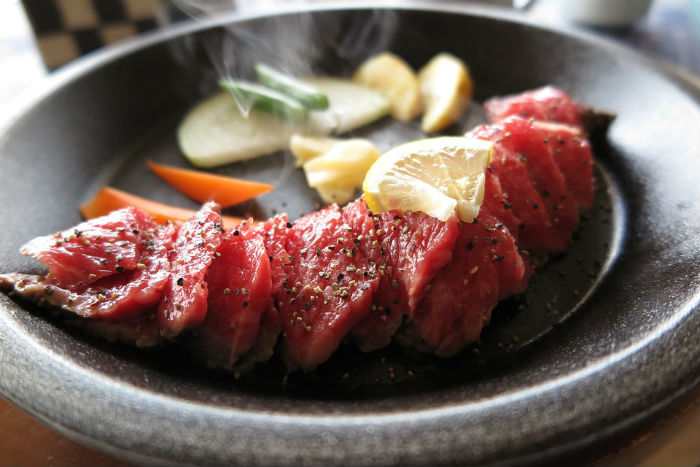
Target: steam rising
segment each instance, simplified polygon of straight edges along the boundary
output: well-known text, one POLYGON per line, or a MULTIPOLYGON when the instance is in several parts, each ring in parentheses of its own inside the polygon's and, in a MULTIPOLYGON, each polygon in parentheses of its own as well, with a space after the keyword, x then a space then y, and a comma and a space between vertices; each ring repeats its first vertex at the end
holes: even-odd
MULTIPOLYGON (((364 60, 370 56, 389 49, 397 27, 398 19, 395 12, 381 9, 350 11, 340 22, 323 12, 292 12, 279 14, 280 2, 265 0, 249 0, 235 4, 236 11, 242 14, 258 14, 262 17, 241 23, 235 23, 195 36, 200 43, 189 45, 202 47, 215 71, 214 79, 205 78, 205 86, 211 86, 211 82, 223 78, 255 80, 254 67, 257 62, 265 63, 298 77, 317 76, 347 76, 364 60)), ((176 5, 195 21, 203 21, 232 8, 232 0, 175 0, 176 5)), ((282 183, 295 167, 291 156, 287 151, 281 173, 275 183, 282 183)), ((249 115, 252 104, 245 96, 233 92, 232 95, 243 115, 249 115)), ((283 7, 298 6, 301 11, 309 3, 286 2, 283 7)), ((289 133, 294 132, 290 124, 289 133)))

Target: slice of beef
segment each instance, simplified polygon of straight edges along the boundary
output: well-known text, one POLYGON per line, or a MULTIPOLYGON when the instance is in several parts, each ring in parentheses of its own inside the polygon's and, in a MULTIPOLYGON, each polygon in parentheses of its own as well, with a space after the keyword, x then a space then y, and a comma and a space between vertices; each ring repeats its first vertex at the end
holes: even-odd
POLYGON ((386 346, 401 322, 404 315, 411 316, 424 294, 426 287, 442 267, 450 261, 454 244, 458 235, 457 219, 455 214, 444 223, 423 213, 403 213, 392 211, 375 216, 368 212, 364 199, 359 199, 345 208, 344 213, 357 235, 359 245, 378 266, 377 270, 381 277, 379 289, 375 294, 370 314, 352 330, 352 337, 364 352, 386 346))
POLYGON ((406 314, 411 315, 422 298, 426 287, 435 275, 452 259, 452 251, 459 233, 457 215, 453 214, 447 221, 442 222, 422 212, 405 212, 391 211, 380 215, 380 223, 381 231, 378 240, 383 246, 386 253, 390 278, 401 308, 406 314))
POLYGON ((160 334, 156 318, 156 310, 154 309, 141 316, 119 320, 99 319, 84 319, 78 318, 66 320, 69 325, 80 328, 90 335, 112 342, 117 342, 142 348, 150 348, 161 344, 165 341, 160 334))
POLYGON ((20 249, 22 254, 35 257, 49 268, 50 273, 62 287, 69 287, 80 284, 88 284, 107 276, 135 269, 143 250, 142 241, 142 233, 155 226, 151 218, 140 210, 133 208, 124 208, 101 217, 84 222, 71 229, 51 235, 35 238, 20 249))
MULTIPOLYGON (((256 285, 260 286, 266 257, 269 278, 268 307, 260 309, 256 324, 258 330, 254 337, 251 331, 247 336, 245 347, 240 346, 241 339, 227 341, 224 337, 217 339, 215 328, 206 332, 205 339, 201 339, 203 328, 194 331, 200 338, 197 344, 204 352, 209 366, 230 368, 237 375, 250 371, 257 363, 265 361, 272 357, 277 340, 281 330, 281 322, 277 308, 273 305, 275 297, 286 280, 283 264, 290 264, 291 259, 285 248, 287 231, 292 226, 285 213, 254 226, 250 224, 226 233, 223 238, 231 238, 235 242, 245 242, 244 250, 253 247, 252 256, 258 258, 263 267, 256 269, 252 268, 251 252, 247 252, 248 258, 239 258, 240 266, 251 265, 251 270, 242 276, 235 276, 250 282, 251 277, 256 285), (202 342, 208 345, 202 349, 202 342), (250 342, 251 337, 255 338, 250 342)), ((206 329, 211 321, 210 314, 218 316, 217 322, 226 317, 218 306, 212 303, 212 289, 211 278, 212 270, 222 257, 213 261, 208 274, 209 298, 207 317, 202 327, 206 329)), ((250 295, 254 294, 255 287, 251 284, 229 285, 229 293, 239 290, 238 306, 235 313, 248 312, 255 308, 251 301, 243 308, 243 288, 250 295)), ((232 332, 229 325, 220 327, 222 337, 233 332, 241 332, 238 325, 232 332)), ((227 242, 223 242, 219 252, 225 258, 221 249, 227 242)), ((252 331, 252 326, 248 325, 245 329, 252 331)), ((255 318, 249 313, 247 318, 255 318)), ((262 302, 262 293, 258 301, 262 302)))
POLYGON ((532 123, 532 127, 544 135, 544 139, 551 149, 554 159, 562 173, 569 189, 576 200, 580 209, 587 209, 592 205, 594 189, 593 168, 593 161, 590 143, 583 132, 576 126, 536 121, 532 123))
POLYGON ((379 282, 373 266, 355 244, 352 228, 345 222, 337 205, 333 205, 297 220, 293 227, 288 229, 285 249, 292 259, 290 263, 283 265, 287 280, 275 296, 283 327, 283 355, 290 369, 311 370, 328 359, 344 337, 369 311, 373 294, 379 282))
POLYGON ((520 224, 512 231, 517 231, 518 240, 521 248, 527 249, 539 254, 545 254, 553 249, 552 225, 548 216, 541 196, 535 188, 530 172, 520 157, 506 146, 498 143, 502 137, 501 128, 495 125, 480 125, 466 135, 494 142, 493 158, 488 168, 488 175, 497 177, 502 191, 500 197, 512 209, 513 215, 520 220, 520 224))
POLYGON ((498 122, 510 116, 517 116, 537 120, 570 124, 583 129, 579 113, 580 107, 564 92, 554 86, 547 86, 533 90, 509 96, 491 98, 484 103, 484 107, 490 122, 498 122))
POLYGON ((384 347, 390 343, 394 335, 401 324, 405 314, 398 303, 395 289, 390 279, 382 279, 377 292, 375 293, 371 307, 370 313, 352 329, 351 334, 352 339, 362 351, 369 352, 384 347))
MULTIPOLYGON (((130 318, 125 318, 116 320, 94 318, 70 317, 66 320, 69 325, 80 328, 89 334, 106 340, 110 342, 119 342, 140 347, 152 347, 162 342, 155 319, 155 308, 151 312, 130 318)), ((15 298, 47 308, 56 308, 71 314, 75 313, 70 302, 77 294, 56 286, 54 281, 43 276, 39 276, 15 273, 9 274, 0 274, 0 290, 7 292, 9 296, 15 298)))
MULTIPOLYGON (((533 270, 527 257, 522 255, 518 250, 518 246, 514 237, 506 226, 484 206, 481 210, 478 219, 486 233, 483 238, 476 238, 477 242, 482 240, 490 244, 488 252, 499 277, 499 294, 498 299, 503 299, 513 295, 520 294, 524 292, 532 275, 533 270)), ((469 243, 466 248, 470 248, 469 243)))
POLYGON ((290 264, 292 259, 286 250, 288 229, 292 228, 292 224, 290 223, 286 214, 281 214, 273 218, 269 219, 257 228, 258 233, 262 238, 270 262, 271 274, 271 292, 274 296, 282 287, 286 280, 284 266, 290 264))
MULTIPOLYGON (((256 227, 256 231, 262 240, 270 265, 271 287, 270 292, 272 303, 287 279, 284 265, 291 264, 293 258, 286 252, 287 232, 292 226, 286 214, 281 214, 273 218, 269 219, 256 227)), ((260 319, 258 336, 251 349, 240 357, 231 369, 238 374, 250 371, 257 363, 265 361, 272 357, 276 343, 282 329, 281 317, 276 306, 272 306, 264 311, 260 319)))
POLYGON ((74 312, 71 306, 76 298, 80 298, 79 294, 63 288, 58 287, 55 280, 42 276, 33 275, 18 273, 10 273, 8 274, 0 274, 0 290, 7 292, 9 296, 23 300, 37 305, 41 307, 55 307, 67 311, 74 312))
POLYGON ((491 173, 492 169, 488 169, 486 173, 485 180, 484 200, 482 206, 503 223, 517 242, 519 236, 521 221, 515 214, 512 207, 512 203, 507 198, 507 193, 504 194, 499 178, 491 173))
POLYGON ((374 294, 370 313, 352 328, 350 335, 362 351, 370 351, 387 345, 400 324, 403 314, 398 303, 398 297, 394 297, 397 303, 392 306, 384 306, 378 303, 382 302, 381 298, 390 296, 386 292, 393 293, 387 271, 388 262, 384 245, 379 243, 376 231, 380 229, 381 219, 372 215, 367 206, 365 200, 361 198, 347 205, 342 212, 344 221, 351 227, 353 234, 353 243, 373 265, 371 272, 375 275, 374 279, 379 282, 378 290, 374 294), (390 290, 385 290, 388 286, 390 290))
POLYGON ((133 270, 126 270, 84 285, 65 287, 54 278, 18 274, 4 275, 0 287, 4 289, 11 288, 14 295, 42 306, 55 307, 78 315, 82 317, 114 321, 127 320, 143 315, 155 307, 163 298, 163 289, 169 278, 169 270, 168 251, 172 246, 175 230, 171 225, 160 228, 150 228, 140 233, 143 244, 143 250, 133 270))
POLYGON ((492 139, 496 145, 516 155, 528 170, 531 176, 533 185, 540 195, 551 225, 551 236, 552 242, 549 248, 554 251, 563 251, 570 244, 573 231, 578 227, 578 206, 573 195, 568 190, 565 179, 554 159, 553 152, 548 143, 547 133, 533 126, 533 122, 519 117, 508 117, 493 126, 492 139))
POLYGON ((257 363, 268 361, 272 356, 281 330, 282 325, 280 316, 276 308, 270 307, 262 314, 260 322, 260 330, 257 338, 251 349, 243 355, 241 355, 232 368, 236 375, 242 374, 252 370, 257 363))
POLYGON ((185 329, 198 326, 206 317, 208 292, 205 275, 221 242, 222 231, 222 222, 218 205, 211 202, 205 204, 195 215, 180 227, 170 259, 170 274, 165 286, 163 299, 159 305, 157 319, 163 335, 169 338, 176 336, 185 329))
POLYGON ((491 250, 493 246, 491 235, 480 213, 474 223, 460 223, 459 227, 460 233, 455 246, 452 261, 445 266, 431 283, 430 289, 426 294, 413 316, 413 325, 424 346, 433 350, 436 355, 446 357, 454 355, 466 345, 477 340, 484 325, 489 320, 491 311, 496 304, 500 295, 500 279, 491 250))
POLYGON ((272 285, 269 259, 262 238, 254 228, 247 226, 240 226, 225 233, 214 258, 206 273, 206 281, 208 289, 207 310, 205 320, 194 330, 194 336, 207 358, 208 364, 213 367, 232 368, 239 358, 253 347, 259 336, 261 316, 272 307, 271 291, 272 285))

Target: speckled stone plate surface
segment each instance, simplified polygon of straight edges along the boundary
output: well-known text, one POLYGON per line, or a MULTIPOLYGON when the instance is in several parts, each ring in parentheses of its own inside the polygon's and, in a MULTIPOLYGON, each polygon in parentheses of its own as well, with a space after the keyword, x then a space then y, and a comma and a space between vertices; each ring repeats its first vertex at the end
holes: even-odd
MULTIPOLYGON (((79 222, 76 207, 105 183, 170 204, 195 205, 147 173, 145 158, 184 166, 175 141, 175 126, 188 107, 215 89, 215 78, 221 71, 245 76, 257 58, 301 73, 346 74, 371 53, 390 49, 418 68, 437 52, 448 51, 466 60, 476 83, 475 101, 553 83, 587 105, 618 114, 607 134, 596 140, 596 201, 570 250, 539 269, 523 299, 501 303, 480 342, 453 359, 442 360, 392 347, 365 355, 346 345, 315 373, 286 375, 278 358, 242 378, 206 370, 182 345, 146 352, 93 339, 60 318, 21 305, 0 293, 0 391, 10 400, 72 438, 133 461, 147 463, 226 465, 335 465, 540 464, 588 461, 644 431, 687 399, 700 380, 700 140, 700 88, 695 80, 662 68, 623 49, 591 37, 538 28, 510 14, 490 9, 416 4, 410 8, 374 9, 359 7, 319 9, 184 25, 82 60, 60 72, 6 123, 0 141, 0 271, 43 272, 37 263, 20 256, 17 248, 34 236, 53 232, 79 222)), ((230 212, 265 217, 283 209, 293 217, 316 208, 318 201, 284 152, 221 168, 222 172, 275 183, 278 189, 230 212)), ((383 148, 421 136, 416 126, 383 120, 359 131, 383 148)), ((481 120, 478 104, 450 132, 461 132, 481 120)))

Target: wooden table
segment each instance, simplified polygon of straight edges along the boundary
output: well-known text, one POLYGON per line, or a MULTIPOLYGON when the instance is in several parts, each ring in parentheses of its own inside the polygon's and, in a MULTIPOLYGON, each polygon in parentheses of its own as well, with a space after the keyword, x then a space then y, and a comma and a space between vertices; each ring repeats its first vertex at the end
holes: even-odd
POLYGON ((128 466, 132 465, 102 453, 86 447, 63 436, 38 420, 21 411, 4 398, 0 398, 0 466, 62 466, 66 467, 89 466, 101 467, 106 466, 128 466))

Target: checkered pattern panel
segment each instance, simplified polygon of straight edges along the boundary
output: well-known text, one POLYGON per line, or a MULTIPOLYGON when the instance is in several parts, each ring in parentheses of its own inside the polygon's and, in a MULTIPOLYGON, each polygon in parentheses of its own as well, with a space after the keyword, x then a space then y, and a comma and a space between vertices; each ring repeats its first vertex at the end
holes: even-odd
POLYGON ((160 23, 171 22, 170 9, 166 3, 161 4, 161 0, 21 0, 36 36, 37 44, 47 68, 54 69, 80 56, 117 41, 159 27, 160 23))

